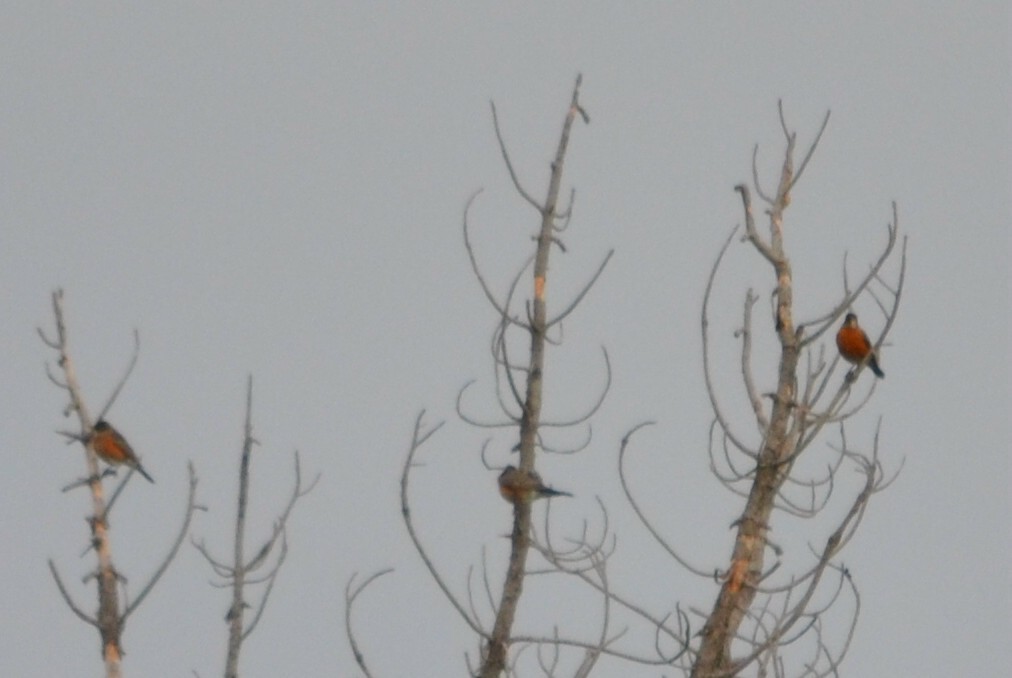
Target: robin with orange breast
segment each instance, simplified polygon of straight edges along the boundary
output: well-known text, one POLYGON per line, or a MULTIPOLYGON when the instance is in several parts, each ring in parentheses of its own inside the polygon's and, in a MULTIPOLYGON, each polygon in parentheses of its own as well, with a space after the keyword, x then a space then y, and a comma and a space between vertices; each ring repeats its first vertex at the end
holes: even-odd
POLYGON ((836 336, 836 342, 841 356, 850 363, 860 364, 867 358, 867 365, 878 378, 884 378, 884 373, 880 368, 872 344, 867 335, 859 326, 856 314, 848 313, 842 326, 836 336))
POLYGON ((97 456, 108 464, 113 466, 124 465, 139 472, 149 482, 154 483, 153 478, 143 469, 138 458, 124 437, 109 424, 103 420, 99 420, 95 425, 89 441, 97 456))
POLYGON ((532 502, 536 499, 557 496, 574 496, 570 493, 558 490, 546 486, 537 472, 533 471, 525 472, 509 464, 498 477, 499 490, 502 497, 512 503, 532 502))

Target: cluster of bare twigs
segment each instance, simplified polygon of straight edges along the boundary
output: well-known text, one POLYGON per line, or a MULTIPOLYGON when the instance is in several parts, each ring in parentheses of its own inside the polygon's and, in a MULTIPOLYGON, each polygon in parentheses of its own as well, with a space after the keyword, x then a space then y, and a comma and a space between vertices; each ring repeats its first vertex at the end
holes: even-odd
MULTIPOLYGON (((409 537, 440 590, 478 640, 477 658, 467 657, 468 671, 483 678, 517 674, 532 664, 545 676, 588 676, 602 658, 644 666, 672 668, 695 678, 731 677, 751 668, 759 676, 835 676, 851 642, 861 606, 858 588, 838 556, 858 529, 872 496, 889 486, 900 470, 887 475, 879 456, 880 422, 866 451, 850 443, 847 427, 875 393, 875 381, 858 381, 864 363, 839 379, 839 357, 827 358, 825 336, 859 299, 870 298, 884 317, 874 350, 883 345, 898 314, 905 279, 906 240, 900 245, 896 204, 880 256, 853 285, 844 256, 842 295, 822 316, 799 322, 794 317, 794 277, 784 238, 785 212, 828 124, 829 113, 795 170, 796 134, 788 128, 781 105, 779 115, 786 146, 775 192, 763 190, 754 152, 752 186, 736 185, 744 211, 744 241, 772 267, 771 313, 779 350, 775 389, 764 393, 753 364, 754 309, 760 297, 750 287, 745 294, 739 338, 741 376, 755 429, 737 427, 723 402, 713 366, 710 315, 714 283, 739 227, 725 239, 708 277, 701 313, 705 383, 713 414, 708 450, 711 472, 723 487, 743 500, 728 568, 715 571, 696 565, 666 537, 627 482, 627 452, 633 435, 652 421, 637 425, 623 437, 618 454, 620 483, 632 510, 663 552, 689 573, 720 586, 710 611, 674 609, 660 616, 613 586, 608 567, 617 546, 606 506, 599 498, 600 529, 585 523, 577 535, 558 536, 549 501, 541 524, 535 524, 531 499, 512 498, 513 516, 509 557, 501 587, 483 552, 480 572, 470 569, 466 598, 454 592, 419 537, 410 509, 409 482, 420 449, 443 425, 425 425, 423 412, 417 417, 401 477, 401 509, 409 537), (589 637, 525 634, 513 629, 525 582, 535 576, 564 577, 601 602, 600 623, 589 637), (813 539, 799 569, 769 537, 774 517, 812 522, 832 507, 841 517, 813 539), (828 425, 838 436, 823 472, 801 472, 798 462, 826 434, 828 425), (633 626, 652 637, 653 652, 644 652, 626 641, 633 626), (829 614, 848 595, 852 601, 850 619, 841 624, 829 614), (753 189, 764 206, 769 236, 757 228, 753 189), (853 487, 840 480, 843 469, 855 469, 863 481, 853 487), (887 279, 887 265, 899 257, 895 272, 887 279)), ((559 205, 564 164, 574 121, 590 121, 579 99, 581 79, 577 78, 554 156, 545 201, 538 201, 524 188, 514 168, 493 103, 492 118, 499 149, 517 194, 537 212, 540 221, 534 253, 522 264, 501 298, 487 281, 471 241, 469 215, 480 190, 467 200, 463 218, 463 239, 476 279, 498 319, 489 345, 495 370, 493 394, 499 413, 493 419, 472 414, 464 404, 471 381, 458 391, 456 414, 470 426, 518 435, 519 477, 540 480, 535 469, 541 453, 574 454, 587 448, 593 440, 589 420, 599 409, 611 386, 611 362, 603 348, 604 385, 583 415, 557 422, 542 417, 547 349, 562 342, 562 325, 599 279, 614 252, 610 250, 584 286, 553 316, 547 311, 548 265, 553 247, 566 251, 562 237, 571 222, 575 190, 564 208, 559 205), (577 445, 555 445, 547 432, 584 426, 586 433, 577 445), (534 291, 518 311, 518 291, 530 271, 534 291), (525 361, 513 354, 518 340, 528 341, 525 361)), ((80 430, 59 432, 85 448, 88 476, 64 489, 87 486, 91 493, 90 546, 98 556, 95 572, 99 602, 98 615, 89 615, 75 602, 51 560, 49 566, 60 593, 76 616, 99 629, 107 676, 119 677, 124 625, 170 565, 191 525, 197 482, 194 467, 189 464, 189 489, 181 527, 165 558, 132 601, 113 562, 109 536, 109 515, 131 473, 107 500, 91 436, 94 422, 85 404, 68 345, 61 290, 53 294, 55 338, 39 330, 44 343, 57 353, 60 373, 47 368, 49 378, 68 395, 65 415, 76 414, 80 430)), ((288 551, 286 526, 296 502, 312 490, 320 476, 304 485, 298 453, 294 456, 295 480, 287 503, 261 547, 249 558, 245 544, 251 458, 254 445, 251 377, 248 382, 235 536, 231 563, 214 556, 203 541, 192 541, 219 579, 211 585, 231 590, 226 678, 237 677, 240 649, 261 618, 288 551), (262 584, 258 603, 247 604, 244 591, 262 584)), ((355 637, 351 612, 362 591, 390 570, 382 570, 356 585, 354 575, 345 589, 345 630, 357 663, 366 676, 372 676, 355 637)), ((140 342, 135 332, 134 353, 97 420, 111 408, 136 364, 140 342)), ((498 466, 488 459, 491 437, 481 447, 481 460, 489 471, 498 466)))
MULTIPOLYGON (((46 345, 58 353, 57 364, 62 372, 62 378, 47 366, 47 374, 52 382, 67 393, 68 401, 65 414, 76 414, 80 427, 79 432, 60 431, 70 442, 79 441, 85 449, 88 477, 68 486, 63 491, 84 485, 89 487, 92 499, 92 515, 89 521, 91 536, 90 547, 96 551, 97 567, 85 580, 96 579, 98 591, 98 613, 94 616, 87 614, 72 598, 53 561, 49 560, 49 568, 64 600, 76 616, 99 630, 102 655, 108 678, 119 677, 122 654, 122 635, 127 620, 145 599, 172 562, 188 530, 196 506, 195 499, 197 480, 192 464, 188 465, 189 488, 181 526, 168 552, 138 594, 131 599, 126 589, 126 579, 114 567, 109 532, 110 512, 126 483, 133 475, 131 470, 113 493, 112 498, 107 503, 95 451, 88 443, 93 423, 84 399, 70 351, 63 306, 63 291, 58 289, 52 296, 56 335, 53 339, 39 328, 39 334, 46 345), (123 604, 120 603, 119 584, 123 584, 123 604)), ((139 348, 139 337, 135 331, 134 353, 123 376, 102 408, 98 420, 110 409, 136 364, 139 348)))
MULTIPOLYGON (((534 471, 538 452, 575 453, 585 449, 592 439, 589 426, 582 442, 564 449, 547 442, 545 431, 584 425, 597 412, 611 385, 611 367, 607 352, 603 350, 605 383, 598 397, 582 415, 567 421, 550 421, 542 418, 542 392, 544 383, 546 346, 561 342, 561 323, 574 311, 602 273, 613 253, 609 251, 589 281, 560 312, 549 318, 546 296, 548 263, 553 244, 565 253, 561 237, 570 223, 575 192, 571 192, 566 208, 558 207, 564 164, 572 127, 578 115, 585 123, 590 120, 579 100, 580 78, 574 88, 552 166, 545 202, 537 202, 523 186, 516 173, 501 130, 496 109, 492 106, 493 123, 502 156, 517 193, 536 210, 540 220, 535 253, 521 266, 501 301, 483 276, 470 236, 469 212, 477 193, 468 200, 463 222, 464 243, 477 281, 500 319, 492 337, 491 352, 495 370, 495 394, 502 418, 489 421, 466 413, 462 399, 470 384, 466 384, 458 394, 457 411, 462 420, 478 428, 519 430, 519 466, 522 471, 534 471), (517 287, 533 262, 533 298, 525 303, 523 316, 512 311, 517 287), (529 337, 529 348, 526 365, 510 356, 510 331, 529 337)), ((583 670, 588 671, 608 643, 606 624, 599 638, 586 641, 549 637, 522 636, 513 632, 514 619, 526 576, 531 574, 528 555, 531 547, 559 572, 571 570, 573 574, 590 578, 596 572, 602 582, 607 551, 603 548, 605 539, 593 544, 585 535, 566 551, 555 550, 548 510, 541 538, 534 529, 530 502, 515 502, 510 555, 502 590, 497 603, 486 562, 481 569, 485 600, 493 615, 492 625, 482 623, 470 585, 467 613, 461 603, 455 603, 482 640, 479 665, 470 667, 475 676, 496 676, 513 671, 516 663, 528 648, 536 648, 537 661, 547 673, 557 664, 559 648, 572 647, 584 652, 583 670), (551 648, 551 659, 542 653, 543 648, 551 648)), ((488 469, 494 468, 486 456, 488 440, 482 448, 482 461, 488 469)), ((405 466, 405 483, 410 463, 405 466)))
MULTIPOLYGON (((710 313, 714 283, 739 228, 729 233, 711 269, 703 300, 701 318, 705 383, 713 414, 708 450, 712 474, 732 494, 743 499, 728 568, 715 572, 696 565, 667 538, 627 482, 627 451, 634 434, 652 421, 639 424, 625 435, 618 451, 620 483, 634 513, 662 550, 689 573, 720 585, 711 611, 675 609, 661 617, 612 586, 608 566, 617 546, 605 504, 598 499, 601 527, 562 537, 555 533, 550 502, 540 525, 534 523, 531 499, 514 499, 509 557, 500 592, 484 554, 479 575, 470 570, 466 597, 460 597, 446 581, 416 532, 409 501, 409 482, 419 450, 443 425, 426 426, 423 412, 417 417, 401 478, 401 508, 408 535, 439 589, 480 642, 476 660, 468 658, 468 671, 483 678, 520 674, 521 662, 534 663, 543 675, 588 676, 602 657, 638 665, 671 667, 695 678, 735 676, 750 668, 759 676, 787 676, 795 667, 802 676, 835 676, 850 645, 861 607, 858 588, 838 556, 858 529, 872 496, 889 486, 899 471, 887 475, 879 456, 880 422, 866 451, 849 443, 847 426, 874 395, 875 381, 858 382, 863 363, 840 379, 837 357, 827 358, 824 337, 860 298, 870 297, 884 318, 874 349, 883 345, 897 316, 905 280, 906 246, 899 241, 896 205, 879 258, 852 285, 845 257, 841 298, 824 315, 805 321, 794 320, 794 278, 784 238, 785 211, 829 121, 829 113, 795 171, 796 134, 790 131, 780 108, 785 150, 776 191, 763 191, 753 154, 753 188, 739 184, 745 227, 742 239, 773 268, 772 319, 780 350, 774 390, 762 392, 753 362, 754 308, 760 297, 747 289, 739 332, 741 375, 755 430, 737 428, 724 405, 713 367, 710 313), (514 631, 516 613, 526 581, 533 576, 560 576, 577 583, 601 602, 600 622, 591 638, 570 637, 558 630, 544 637, 514 631), (832 506, 843 516, 823 531, 821 546, 811 546, 800 569, 786 563, 783 549, 768 538, 774 517, 813 521, 832 506), (823 472, 801 473, 797 463, 825 435, 827 425, 838 434, 823 472), (618 618, 639 624, 653 635, 653 653, 643 653, 623 643, 631 627, 615 623, 618 618), (752 189, 765 206, 769 235, 758 232, 752 189), (852 601, 850 619, 841 624, 829 614, 848 595, 852 601), (863 480, 853 489, 840 479, 842 470, 855 469, 863 480), (886 278, 886 265, 899 256, 893 281, 886 278), (692 616, 699 617, 699 633, 693 634, 692 616)), ((455 408, 462 421, 480 429, 517 431, 520 473, 535 479, 539 453, 577 453, 591 444, 590 418, 598 411, 611 385, 611 363, 603 349, 604 386, 583 415, 561 422, 542 418, 547 347, 561 343, 561 327, 601 276, 613 253, 609 251, 584 287, 555 316, 549 316, 547 301, 548 264, 553 245, 566 252, 561 238, 570 222, 575 191, 564 209, 558 205, 565 158, 574 121, 589 119, 579 100, 578 77, 553 161, 545 202, 539 202, 520 184, 492 105, 492 117, 499 148, 517 193, 538 212, 540 223, 535 250, 512 279, 502 299, 485 278, 470 236, 469 213, 478 193, 471 196, 464 210, 463 240, 478 283, 498 318, 490 346, 494 367, 494 396, 500 415, 491 419, 470 414, 463 399, 473 381, 459 391, 455 408), (583 442, 566 447, 553 445, 545 432, 586 426, 583 442), (517 312, 518 288, 530 269, 534 293, 517 312), (526 362, 510 354, 516 334, 529 340, 526 362)), ((108 517, 130 474, 107 500, 91 436, 94 423, 85 403, 69 350, 61 290, 53 294, 55 338, 39 330, 44 343, 56 352, 61 374, 48 369, 48 377, 68 395, 67 415, 76 414, 80 430, 60 433, 85 448, 88 476, 64 489, 87 486, 92 494, 91 547, 97 555, 96 579, 99 603, 98 615, 89 615, 75 602, 52 560, 48 564, 61 595, 76 616, 99 629, 107 676, 119 676, 125 622, 147 596, 178 552, 196 509, 196 474, 189 464, 189 490, 180 530, 164 558, 133 600, 113 564, 108 517)), ((290 497, 267 538, 252 557, 246 556, 245 537, 253 445, 252 377, 248 382, 238 504, 232 562, 216 558, 203 541, 192 541, 220 580, 212 585, 232 590, 225 676, 236 678, 241 645, 258 625, 288 551, 286 526, 295 503, 314 488, 319 477, 304 485, 298 453, 294 456, 295 478, 290 497), (262 584, 259 602, 249 606, 243 591, 262 584)), ((355 586, 353 576, 345 589, 346 633, 357 663, 367 676, 372 676, 354 635, 351 610, 361 593, 388 570, 382 570, 355 586)), ((140 342, 135 332, 134 354, 98 418, 111 408, 136 364, 140 342)), ((488 459, 489 438, 481 448, 481 460, 489 471, 497 466, 488 459)))
MULTIPOLYGON (((62 597, 77 617, 99 630, 107 678, 121 676, 122 636, 128 618, 146 598, 174 559, 189 529, 194 512, 199 507, 196 502, 197 476, 192 462, 188 463, 189 488, 181 526, 168 552, 138 594, 131 599, 126 588, 126 579, 114 567, 109 532, 109 514, 134 471, 129 472, 107 502, 102 479, 111 472, 100 473, 95 451, 90 442, 94 422, 102 419, 115 402, 136 364, 140 346, 138 333, 134 333, 134 350, 125 372, 95 420, 89 414, 70 353, 61 289, 52 295, 56 334, 53 339, 40 329, 39 333, 45 344, 55 351, 62 377, 47 366, 47 374, 52 382, 68 394, 65 415, 76 414, 80 425, 79 431, 59 431, 68 441, 81 443, 85 450, 88 477, 65 486, 64 492, 86 485, 91 491, 93 513, 89 521, 91 532, 90 547, 96 551, 97 567, 85 580, 96 579, 99 603, 97 616, 88 615, 75 601, 51 559, 49 567, 62 597), (119 602, 121 584, 123 603, 119 602)), ((216 586, 232 588, 233 600, 226 619, 229 625, 229 641, 225 675, 233 678, 238 675, 238 661, 241 644, 253 631, 262 615, 277 576, 287 554, 286 525, 296 501, 313 489, 319 476, 306 487, 303 483, 298 453, 295 454, 295 483, 287 505, 275 522, 271 535, 252 558, 246 560, 244 542, 251 451, 255 441, 252 435, 252 381, 250 377, 247 389, 245 433, 241 460, 239 504, 236 523, 233 564, 227 564, 213 557, 203 542, 193 542, 223 582, 216 586), (244 626, 244 587, 258 584, 266 584, 252 619, 244 626)))
MULTIPOLYGON (((477 662, 467 662, 472 675, 487 677, 518 674, 518 664, 528 656, 545 676, 561 675, 564 666, 575 665, 573 676, 588 676, 602 656, 649 665, 670 665, 687 649, 689 633, 687 615, 678 609, 673 618, 656 616, 611 588, 606 565, 615 548, 604 504, 598 500, 602 518, 599 532, 585 526, 580 534, 560 538, 554 534, 550 504, 540 528, 533 522, 530 502, 515 502, 508 564, 499 596, 483 554, 479 590, 475 592, 473 568, 468 580, 466 601, 453 592, 417 535, 409 506, 408 483, 418 450, 442 425, 425 427, 419 414, 402 474, 402 511, 411 540, 438 587, 481 643, 477 662), (582 584, 601 601, 602 614, 596 635, 581 639, 555 633, 546 637, 514 632, 515 613, 527 578, 533 576, 564 576, 582 584), (655 638, 656 654, 644 655, 619 645, 629 629, 614 627, 619 609, 648 626, 655 638), (532 548, 544 562, 532 566, 529 556, 532 548)), ((578 99, 580 82, 577 78, 552 166, 546 201, 539 202, 521 185, 503 137, 496 109, 492 107, 493 124, 501 153, 517 194, 537 211, 540 221, 535 250, 513 278, 503 299, 496 294, 484 275, 470 237, 469 213, 478 193, 471 196, 464 211, 463 238, 476 280, 499 319, 490 344, 495 376, 494 393, 501 416, 491 419, 470 414, 463 399, 473 382, 466 383, 459 392, 456 407, 461 420, 482 429, 519 431, 519 467, 533 472, 539 452, 571 454, 585 450, 592 440, 589 419, 598 411, 611 385, 611 365, 607 350, 603 350, 604 386, 582 415, 561 422, 542 418, 542 397, 546 346, 561 343, 561 323, 573 312, 600 277, 614 251, 609 251, 589 280, 559 312, 549 317, 546 301, 548 259, 553 245, 566 252, 561 236, 570 222, 575 191, 564 209, 558 207, 563 166, 573 123, 577 117, 590 121, 578 99), (548 431, 585 425, 586 433, 578 444, 561 447, 545 438, 548 431), (525 275, 533 267, 533 296, 523 304, 523 313, 514 312, 516 294, 525 275), (514 332, 529 339, 526 364, 511 355, 510 335, 514 332)), ((349 642, 362 671, 371 674, 355 641, 350 621, 352 605, 359 594, 385 570, 346 592, 349 642)), ((496 466, 489 460, 490 439, 482 447, 481 460, 490 471, 496 466)))
POLYGON ((803 662, 805 676, 834 675, 848 649, 860 607, 857 589, 845 568, 834 560, 858 528, 871 496, 891 484, 879 460, 878 429, 870 452, 861 452, 847 443, 846 422, 860 411, 874 391, 874 383, 848 408, 860 367, 840 381, 835 371, 839 358, 827 362, 820 340, 863 293, 873 296, 886 321, 874 347, 881 347, 897 315, 905 274, 905 244, 901 249, 895 284, 887 283, 881 271, 893 256, 898 239, 896 204, 882 254, 852 289, 844 272, 843 297, 822 317, 795 323, 793 304, 793 274, 784 243, 784 213, 790 203, 790 194, 802 175, 828 123, 829 113, 796 172, 794 168, 795 134, 789 130, 780 107, 780 119, 786 145, 778 187, 772 196, 761 189, 753 155, 753 175, 756 192, 766 205, 770 237, 764 238, 757 229, 751 193, 746 185, 736 187, 743 201, 746 240, 773 267, 773 320, 781 350, 775 392, 760 394, 752 364, 753 307, 758 298, 751 289, 746 292, 740 336, 742 377, 757 430, 753 435, 735 429, 721 404, 710 361, 709 311, 713 283, 736 228, 725 242, 711 272, 704 297, 702 323, 706 384, 714 414, 709 450, 712 473, 729 490, 747 501, 739 518, 730 567, 719 576, 723 582, 712 612, 706 614, 701 643, 687 666, 692 676, 730 676, 755 663, 759 675, 787 675, 781 648, 810 639, 813 654, 803 662), (804 571, 775 576, 782 566, 782 550, 767 539, 774 510, 800 519, 814 519, 830 505, 841 469, 849 465, 864 475, 864 482, 849 501, 849 509, 827 536, 824 547, 812 549, 810 565, 804 571), (838 425, 840 440, 823 476, 801 477, 794 472, 796 460, 813 446, 827 424, 838 425), (824 616, 845 591, 854 597, 853 614, 841 641, 834 646, 824 637, 824 616), (836 574, 825 602, 813 603, 827 574, 836 574), (774 563, 765 563, 770 552, 774 563))
POLYGON ((247 559, 245 546, 246 516, 249 500, 249 484, 252 449, 257 442, 253 435, 252 414, 252 376, 247 381, 246 415, 239 476, 240 481, 232 563, 227 563, 213 556, 203 540, 191 539, 192 543, 204 557, 220 581, 211 583, 213 587, 232 589, 232 602, 226 615, 229 631, 225 673, 226 678, 237 678, 241 645, 254 631, 262 616, 279 573, 288 553, 286 524, 297 501, 313 489, 320 478, 319 473, 307 486, 303 485, 299 455, 295 451, 294 460, 295 481, 286 506, 275 521, 270 535, 251 558, 247 559), (251 605, 245 601, 244 592, 247 586, 262 585, 263 590, 258 603, 251 605), (248 608, 254 608, 252 617, 246 624, 244 611, 248 608))
MULTIPOLYGON (((534 654, 534 669, 544 675, 588 676, 601 657, 647 666, 667 666, 697 678, 737 675, 750 667, 760 676, 786 676, 795 662, 802 676, 835 675, 852 639, 860 607, 859 590, 837 557, 857 530, 871 497, 893 482, 880 461, 878 427, 868 452, 848 444, 846 425, 868 402, 876 386, 857 390, 861 364, 839 381, 838 358, 828 359, 821 340, 861 296, 871 296, 885 318, 875 349, 884 343, 899 309, 905 273, 905 240, 894 282, 887 282, 883 269, 897 254, 898 232, 896 206, 881 255, 856 284, 851 286, 844 261, 843 295, 823 316, 798 323, 794 320, 792 271, 784 242, 784 213, 828 123, 828 115, 795 172, 795 134, 788 129, 781 106, 780 117, 786 148, 775 193, 763 191, 753 155, 753 184, 769 219, 769 237, 758 233, 750 187, 738 185, 745 216, 744 238, 773 268, 772 316, 780 348, 775 391, 761 392, 752 362, 753 310, 758 298, 751 288, 746 292, 741 330, 741 375, 757 431, 737 431, 722 402, 712 366, 709 312, 714 281, 738 229, 731 231, 710 272, 702 309, 705 383, 714 414, 708 451, 713 474, 723 486, 746 501, 738 520, 730 565, 723 571, 698 567, 664 536, 626 481, 627 452, 632 436, 651 421, 636 426, 623 437, 619 452, 620 483, 635 514, 663 551, 688 572, 721 585, 712 611, 675 609, 660 617, 611 586, 607 565, 616 548, 605 505, 599 501, 603 528, 560 539, 553 533, 550 508, 540 528, 533 523, 529 503, 516 503, 509 561, 499 601, 483 555, 481 574, 484 595, 476 594, 469 575, 466 601, 454 594, 417 536, 408 501, 408 482, 417 451, 442 425, 427 427, 419 414, 402 474, 402 511, 410 537, 432 577, 463 620, 481 641, 480 662, 468 666, 474 676, 518 675, 521 658, 534 654), (513 632, 513 619, 526 576, 566 576, 585 585, 603 603, 598 636, 580 641, 557 632, 544 638, 513 632), (773 513, 810 521, 842 501, 844 514, 824 535, 824 545, 810 548, 809 563, 799 570, 785 565, 783 548, 768 539, 773 513), (808 477, 796 470, 796 461, 820 439, 828 424, 838 431, 839 443, 828 445, 834 452, 823 473, 808 477), (655 637, 652 655, 622 648, 630 626, 615 627, 619 617, 643 624, 655 637), (838 479, 843 468, 856 468, 863 480, 850 497, 836 498, 851 489, 838 479), (828 615, 846 595, 852 599, 850 620, 841 624, 828 615), (494 623, 485 622, 477 600, 484 600, 494 623), (527 558, 532 548, 544 563, 534 569, 527 558), (693 634, 692 615, 700 619, 693 634), (786 647, 795 648, 787 662, 786 647)), ((493 107, 493 119, 500 150, 515 189, 542 217, 536 250, 512 280, 503 300, 496 295, 482 273, 470 238, 468 216, 477 193, 468 200, 464 215, 464 243, 479 285, 500 319, 490 343, 495 369, 495 397, 504 418, 490 420, 470 414, 463 405, 468 383, 458 393, 457 412, 463 421, 483 429, 519 429, 520 468, 533 470, 537 451, 577 452, 589 444, 591 431, 577 448, 554 450, 543 437, 549 427, 583 425, 598 408, 610 384, 612 366, 605 351, 606 386, 586 416, 563 423, 541 420, 544 350, 553 326, 570 314, 601 274, 612 253, 606 257, 587 285, 563 311, 549 321, 545 303, 547 260, 553 243, 566 251, 558 235, 568 225, 572 207, 556 209, 562 166, 573 118, 585 114, 578 101, 579 79, 556 154, 545 204, 533 199, 518 180, 493 107), (534 294, 520 315, 513 311, 518 288, 533 262, 534 294), (531 338, 527 364, 521 364, 510 354, 509 335, 513 330, 531 338)), ((348 637, 360 668, 371 676, 352 634, 351 608, 361 592, 387 569, 346 590, 348 637)), ((481 460, 491 469, 487 456, 490 440, 484 443, 481 460)))

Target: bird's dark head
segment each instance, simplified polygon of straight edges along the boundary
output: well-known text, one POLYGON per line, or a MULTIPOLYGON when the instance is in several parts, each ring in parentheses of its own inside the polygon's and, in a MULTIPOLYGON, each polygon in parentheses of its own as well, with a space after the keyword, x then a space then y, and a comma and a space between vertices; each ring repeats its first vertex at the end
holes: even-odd
POLYGON ((94 426, 94 431, 98 432, 102 432, 110 430, 111 426, 107 422, 103 420, 99 420, 94 426))
POLYGON ((845 326, 857 326, 857 318, 856 314, 851 312, 845 316, 845 326))

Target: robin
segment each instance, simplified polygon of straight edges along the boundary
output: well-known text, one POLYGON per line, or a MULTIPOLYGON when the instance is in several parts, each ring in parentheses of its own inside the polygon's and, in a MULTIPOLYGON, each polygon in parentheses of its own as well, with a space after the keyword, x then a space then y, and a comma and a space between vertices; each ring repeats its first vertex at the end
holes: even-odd
POLYGON ((97 455, 104 461, 113 466, 124 465, 139 472, 149 482, 154 483, 153 479, 142 467, 139 460, 129 444, 122 435, 103 419, 95 424, 90 440, 90 444, 97 455))
POLYGON ((503 498, 512 503, 530 502, 539 498, 558 496, 574 496, 570 493, 558 490, 545 486, 540 476, 534 471, 525 472, 509 464, 503 471, 498 478, 499 491, 503 498))
POLYGON ((884 373, 880 368, 871 343, 867 335, 859 326, 856 314, 848 313, 842 326, 838 332, 836 338, 837 346, 842 357, 851 363, 860 364, 867 358, 869 367, 878 378, 884 378, 884 373))

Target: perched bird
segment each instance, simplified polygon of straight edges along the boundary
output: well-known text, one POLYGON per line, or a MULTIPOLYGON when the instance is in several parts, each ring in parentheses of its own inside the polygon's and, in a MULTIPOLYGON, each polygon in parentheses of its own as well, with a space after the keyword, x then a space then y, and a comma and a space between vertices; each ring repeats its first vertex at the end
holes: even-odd
POLYGON ((884 373, 880 368, 871 343, 868 337, 858 324, 857 317, 855 313, 848 313, 843 324, 837 334, 836 341, 841 356, 850 363, 859 364, 868 357, 868 365, 878 378, 884 378, 884 373))
POLYGON ((535 471, 525 472, 509 464, 503 471, 498 478, 499 491, 503 498, 512 503, 530 502, 539 498, 558 496, 573 496, 572 494, 545 486, 540 476, 535 471))
POLYGON ((90 443, 96 454, 104 461, 113 466, 124 465, 139 472, 149 482, 154 483, 153 478, 143 469, 138 458, 124 437, 109 424, 103 420, 99 420, 95 425, 90 438, 90 443))

